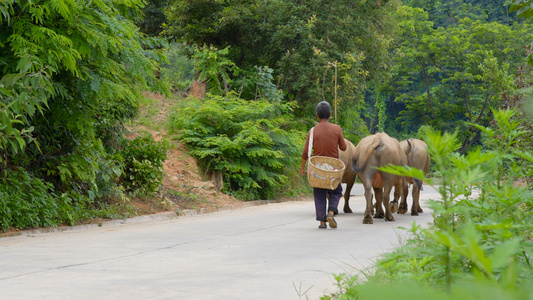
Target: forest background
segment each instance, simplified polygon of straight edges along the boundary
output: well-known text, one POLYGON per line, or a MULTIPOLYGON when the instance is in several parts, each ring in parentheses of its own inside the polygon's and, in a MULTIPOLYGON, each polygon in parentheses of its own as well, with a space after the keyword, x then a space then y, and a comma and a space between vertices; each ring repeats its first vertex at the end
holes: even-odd
MULTIPOLYGON (((328 100, 335 110, 332 120, 343 128, 345 136, 355 144, 364 136, 383 130, 399 140, 420 136, 430 128, 442 132, 458 132, 459 153, 488 148, 491 142, 480 128, 494 125, 494 109, 516 107, 521 125, 531 129, 531 119, 522 112, 529 91, 522 89, 532 85, 531 67, 527 63, 533 39, 533 26, 526 10, 519 16, 508 1, 278 1, 140 1, 96 1, 58 0, 26 1, 3 0, 0 5, 0 60, 2 68, 0 83, 0 222, 3 230, 70 224, 93 218, 112 218, 130 215, 133 211, 117 209, 133 198, 159 198, 164 163, 170 145, 168 140, 156 141, 148 135, 132 138, 124 128, 137 117, 146 90, 176 98, 168 124, 171 136, 185 144, 205 174, 223 173, 224 193, 246 200, 294 196, 308 190, 307 183, 297 174, 302 146, 307 130, 314 125, 314 106, 321 100, 328 100), (204 99, 180 99, 194 79, 207 83, 208 93, 204 99)), ((530 147, 530 135, 520 138, 521 145, 530 147)), ((530 1, 515 1, 514 7, 528 6, 530 1)))
POLYGON ((533 196, 530 189, 533 171, 531 101, 533 74, 533 3, 529 0, 480 1, 476 0, 387 1, 185 0, 148 1, 136 0, 0 0, 0 225, 3 231, 48 226, 71 225, 93 219, 127 217, 137 213, 129 205, 133 198, 160 204, 170 194, 172 200, 198 196, 171 190, 162 191, 163 166, 178 141, 198 164, 206 178, 212 174, 222 175, 224 193, 242 200, 270 199, 310 192, 306 180, 298 175, 301 151, 307 131, 316 123, 314 108, 319 101, 328 100, 335 109, 332 121, 342 126, 345 137, 355 144, 363 137, 381 130, 400 140, 416 137, 427 141, 432 159, 432 175, 429 179, 414 168, 386 168, 387 172, 418 178, 437 188, 442 197, 430 203, 436 222, 426 230, 413 223, 410 238, 366 272, 362 283, 357 275, 339 274, 335 276, 339 291, 323 299, 374 299, 378 298, 441 299, 526 299, 532 294, 533 270, 533 196), (166 96, 172 105, 167 125, 169 134, 157 142, 151 134, 136 135, 127 130, 139 117, 140 106, 150 102, 148 91, 166 96), (203 99, 185 98, 192 81, 207 83, 207 93, 203 99))

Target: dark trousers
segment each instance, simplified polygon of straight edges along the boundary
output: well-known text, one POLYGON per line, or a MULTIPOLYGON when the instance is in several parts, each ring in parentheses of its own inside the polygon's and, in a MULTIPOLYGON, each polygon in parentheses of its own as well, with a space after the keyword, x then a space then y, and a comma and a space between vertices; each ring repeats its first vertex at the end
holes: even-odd
POLYGON ((338 209, 337 209, 340 199, 342 196, 342 187, 340 183, 339 186, 334 190, 325 189, 317 188, 313 188, 314 194, 314 198, 316 213, 316 221, 326 221, 326 216, 329 211, 333 211, 336 215, 338 213, 338 209), (328 203, 328 196, 329 194, 329 206, 328 203))

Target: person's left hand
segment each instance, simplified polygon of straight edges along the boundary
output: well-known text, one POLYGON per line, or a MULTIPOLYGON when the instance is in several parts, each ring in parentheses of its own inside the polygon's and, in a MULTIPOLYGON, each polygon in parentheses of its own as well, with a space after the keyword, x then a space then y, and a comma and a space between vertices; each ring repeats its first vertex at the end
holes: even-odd
POLYGON ((306 169, 302 168, 300 170, 300 174, 305 176, 306 175, 305 170, 306 169))

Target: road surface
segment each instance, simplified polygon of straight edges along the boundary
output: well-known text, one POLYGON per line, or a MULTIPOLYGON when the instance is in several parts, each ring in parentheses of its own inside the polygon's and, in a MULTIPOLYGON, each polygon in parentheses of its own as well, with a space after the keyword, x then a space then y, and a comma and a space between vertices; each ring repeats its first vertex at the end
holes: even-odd
MULTIPOLYGON (((376 219, 372 225, 363 225, 364 198, 361 185, 356 184, 351 201, 353 214, 340 213, 336 218, 339 228, 318 229, 312 200, 277 203, 214 213, 153 220, 141 222, 114 222, 98 227, 77 227, 70 230, 44 233, 32 232, 20 236, 0 238, 0 299, 257 299, 318 299, 322 296, 337 291, 333 274, 345 273, 354 274, 370 266, 373 260, 398 244, 398 236, 407 234, 398 226, 409 227, 414 222, 425 225, 433 220, 425 202, 421 202, 426 212, 417 217, 394 214, 396 221, 392 222, 376 219)), ((422 199, 437 199, 439 195, 430 187, 425 187, 421 194, 422 199)), ((343 200, 338 209, 342 211, 343 200)))

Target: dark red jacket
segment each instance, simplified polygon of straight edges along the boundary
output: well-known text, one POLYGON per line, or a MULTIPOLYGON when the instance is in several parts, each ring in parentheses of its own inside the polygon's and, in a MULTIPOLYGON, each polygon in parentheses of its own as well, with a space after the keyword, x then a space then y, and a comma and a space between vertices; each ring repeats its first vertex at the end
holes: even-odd
MULTIPOLYGON (((339 158, 339 149, 345 151, 347 147, 346 143, 343 136, 340 126, 326 122, 321 122, 314 127, 313 142, 313 149, 312 156, 326 156, 330 157, 339 158)), ((310 135, 309 136, 310 131, 309 131, 303 151, 302 155, 302 159, 307 160, 308 158, 308 151, 310 135)))

